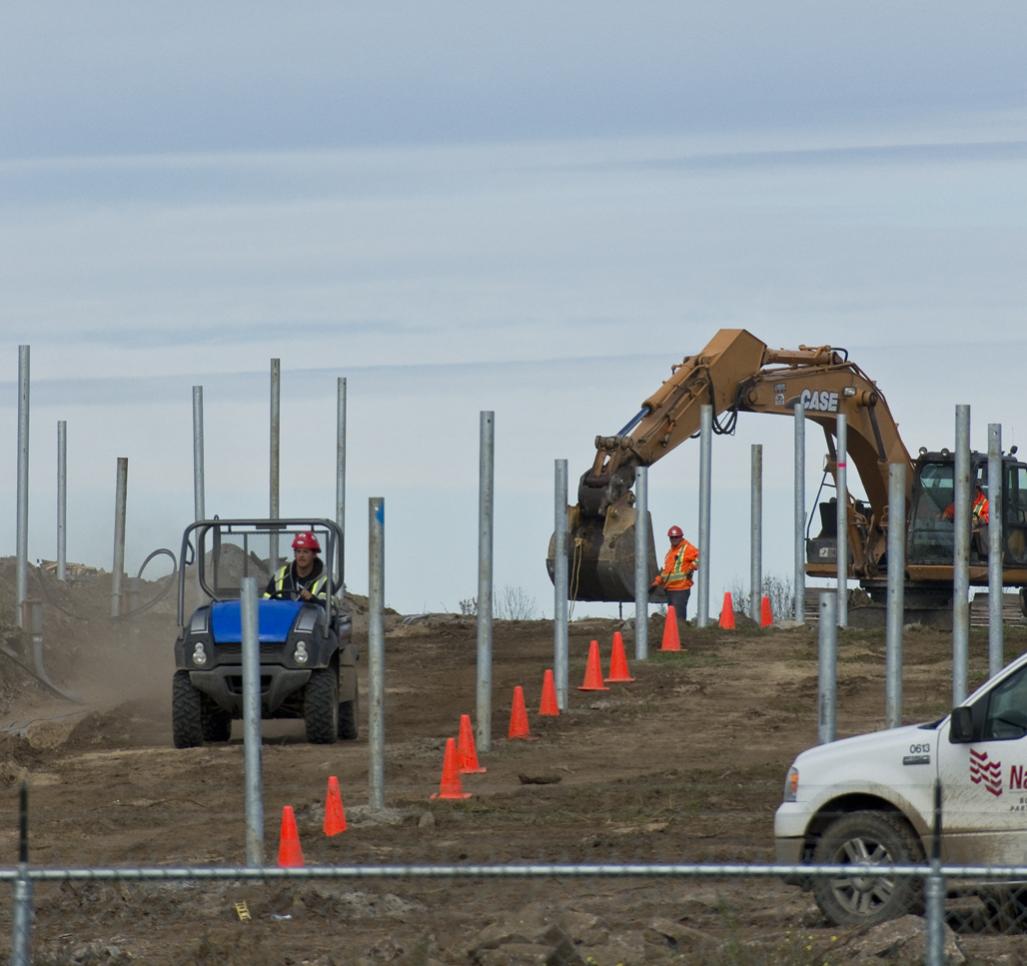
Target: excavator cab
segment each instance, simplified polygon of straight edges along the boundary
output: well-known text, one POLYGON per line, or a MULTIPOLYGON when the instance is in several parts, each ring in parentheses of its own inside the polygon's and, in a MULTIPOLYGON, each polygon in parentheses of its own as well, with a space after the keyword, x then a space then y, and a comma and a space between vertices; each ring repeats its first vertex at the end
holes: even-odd
MULTIPOLYGON (((954 550, 954 456, 947 449, 940 452, 922 452, 914 465, 914 480, 909 517, 907 561, 911 565, 952 565, 954 550)), ((1011 454, 1003 458, 1001 486, 1002 490, 1002 542, 1004 567, 1022 568, 1027 562, 1027 465, 1017 462, 1011 454)), ((978 489, 988 501, 989 511, 994 490, 988 478, 988 457, 975 451, 971 456, 970 491, 972 500, 978 489)), ((979 519, 973 519, 970 549, 970 565, 986 566, 988 557, 988 527, 979 519)))

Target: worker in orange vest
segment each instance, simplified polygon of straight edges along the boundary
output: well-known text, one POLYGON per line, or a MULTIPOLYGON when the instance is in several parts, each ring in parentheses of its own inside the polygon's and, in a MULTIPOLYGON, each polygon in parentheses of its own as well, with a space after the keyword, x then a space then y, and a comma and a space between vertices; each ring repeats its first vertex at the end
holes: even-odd
POLYGON ((693 584, 691 577, 698 565, 699 549, 685 539, 680 526, 672 525, 667 533, 671 545, 666 555, 663 567, 651 584, 652 589, 663 587, 667 594, 668 603, 674 607, 678 619, 682 621, 686 620, 688 602, 693 584))
MULTIPOLYGON (((977 485, 971 501, 971 523, 974 530, 988 524, 990 519, 989 502, 981 486, 977 485)), ((941 518, 950 521, 954 521, 955 505, 951 503, 942 511, 941 518)))

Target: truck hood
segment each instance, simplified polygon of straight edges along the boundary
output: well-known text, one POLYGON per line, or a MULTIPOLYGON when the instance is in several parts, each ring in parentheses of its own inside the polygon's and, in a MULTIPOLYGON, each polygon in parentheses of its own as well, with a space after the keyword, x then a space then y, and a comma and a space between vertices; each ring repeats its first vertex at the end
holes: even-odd
POLYGON ((925 728, 922 724, 918 724, 859 735, 816 746, 801 753, 795 760, 796 767, 816 768, 820 765, 829 761, 833 764, 840 760, 856 757, 864 759, 878 752, 885 753, 894 749, 905 749, 911 744, 929 743, 933 746, 936 742, 939 728, 925 728))

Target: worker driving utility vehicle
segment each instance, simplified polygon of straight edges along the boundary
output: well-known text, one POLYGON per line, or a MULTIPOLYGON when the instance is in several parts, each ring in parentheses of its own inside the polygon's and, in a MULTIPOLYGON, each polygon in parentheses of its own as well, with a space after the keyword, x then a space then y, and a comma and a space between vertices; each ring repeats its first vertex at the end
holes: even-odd
POLYGON ((351 640, 351 619, 344 596, 337 592, 342 586, 342 534, 335 522, 323 519, 275 520, 214 520, 196 521, 183 534, 178 605, 179 636, 175 644, 176 670, 173 681, 172 723, 174 744, 180 748, 229 739, 232 719, 241 719, 243 698, 241 585, 244 577, 254 577, 266 593, 258 602, 257 631, 260 661, 261 717, 303 719, 307 741, 320 744, 358 737, 357 651, 351 640), (280 562, 279 550, 290 542, 295 555, 294 562, 280 562), (187 597, 197 600, 187 609, 187 597))

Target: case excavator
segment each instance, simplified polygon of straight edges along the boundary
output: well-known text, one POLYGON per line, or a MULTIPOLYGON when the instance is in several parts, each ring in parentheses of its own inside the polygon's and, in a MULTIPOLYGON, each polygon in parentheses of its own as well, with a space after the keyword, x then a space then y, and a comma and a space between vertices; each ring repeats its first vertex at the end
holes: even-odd
MULTIPOLYGON (((846 414, 848 461, 855 466, 867 497, 864 502, 844 493, 818 503, 820 533, 806 533, 807 576, 834 578, 837 573, 837 498, 848 501, 848 572, 876 602, 886 598, 888 526, 903 526, 906 536, 906 607, 929 610, 950 605, 953 580, 954 528, 948 508, 954 496, 954 452, 921 448, 914 459, 907 450, 882 392, 843 349, 827 346, 772 349, 744 329, 721 329, 699 354, 686 357, 616 436, 597 436, 595 462, 580 478, 577 505, 568 508, 569 594, 572 600, 629 601, 634 599, 635 527, 646 527, 650 578, 658 571, 650 518, 639 522, 632 490, 636 466, 651 466, 699 430, 701 405, 713 406, 715 433, 732 433, 739 412, 770 413, 793 417, 798 402, 809 419, 823 428, 827 446, 824 478, 833 477, 837 494, 837 415, 846 414), (906 516, 901 522, 888 519, 888 465, 893 462, 907 464, 906 516)), ((987 454, 971 453, 971 491, 978 485, 987 493, 993 482, 1002 489, 1003 585, 1019 587, 1022 607, 1027 583, 1027 465, 1015 459, 1016 446, 1002 456, 1002 480, 989 482, 987 454)), ((987 587, 987 528, 971 538, 970 584, 987 587)), ((547 563, 552 578, 555 542, 551 539, 547 563)))

